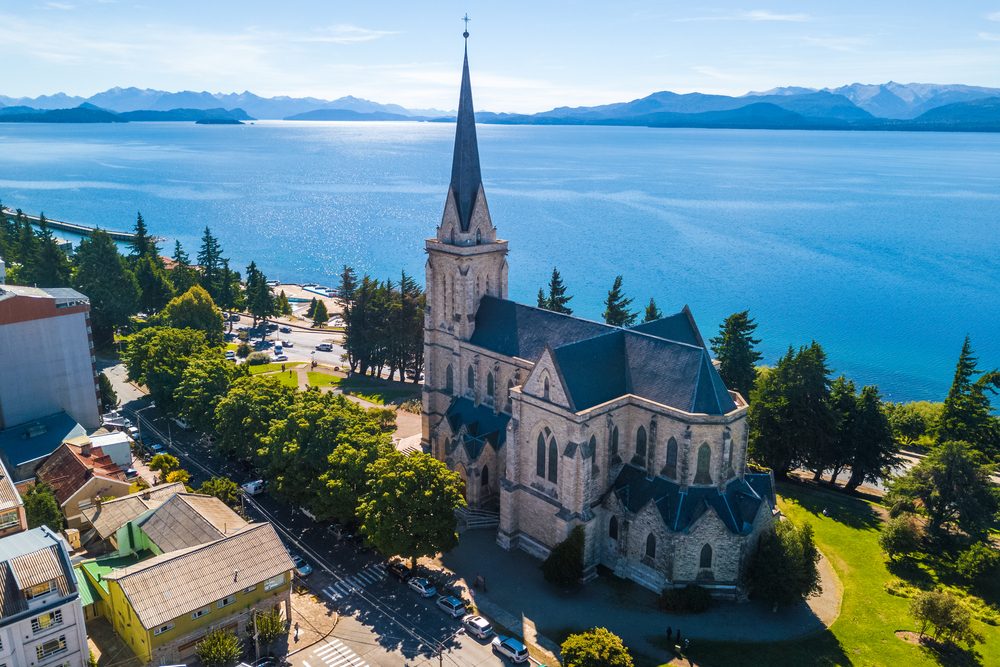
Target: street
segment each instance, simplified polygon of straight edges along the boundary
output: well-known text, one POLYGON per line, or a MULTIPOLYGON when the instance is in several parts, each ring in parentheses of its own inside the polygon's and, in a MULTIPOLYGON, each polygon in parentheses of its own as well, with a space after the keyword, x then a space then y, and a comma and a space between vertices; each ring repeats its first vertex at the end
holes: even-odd
MULTIPOLYGON (((416 665, 500 665, 504 662, 492 652, 489 642, 473 639, 462 631, 460 621, 447 616, 435 606, 434 599, 421 599, 409 587, 386 574, 385 560, 355 537, 338 537, 326 526, 312 521, 301 511, 283 504, 265 493, 253 497, 244 493, 242 499, 248 520, 270 521, 288 547, 301 554, 312 564, 314 572, 299 582, 340 615, 335 632, 316 645, 304 648, 289 658, 293 665, 304 667, 347 667, 416 665)), ((196 488, 209 477, 224 475, 241 484, 250 480, 233 468, 232 462, 220 460, 195 432, 183 430, 152 407, 149 398, 127 381, 124 367, 119 364, 104 369, 121 401, 121 410, 140 428, 140 438, 161 443, 192 474, 190 486, 196 488)))

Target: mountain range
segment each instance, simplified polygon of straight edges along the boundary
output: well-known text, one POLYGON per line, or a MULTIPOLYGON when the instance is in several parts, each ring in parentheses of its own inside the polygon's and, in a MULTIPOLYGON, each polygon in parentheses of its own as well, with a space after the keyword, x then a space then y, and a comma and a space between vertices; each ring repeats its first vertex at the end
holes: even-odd
MULTIPOLYGON (((887 84, 854 84, 833 88, 784 87, 737 96, 662 91, 631 101, 587 107, 561 107, 534 114, 477 112, 478 122, 504 124, 571 124, 788 129, 811 129, 1000 131, 1000 89, 954 84, 887 84)), ((0 119, 34 122, 107 122, 167 120, 199 120, 199 113, 211 118, 312 120, 411 120, 452 121, 455 113, 432 109, 410 109, 394 104, 383 104, 349 96, 330 101, 317 98, 263 97, 250 93, 169 92, 134 88, 114 88, 85 99, 60 93, 34 98, 11 98, 0 95, 0 119), (76 108, 81 121, 72 120, 76 108)))

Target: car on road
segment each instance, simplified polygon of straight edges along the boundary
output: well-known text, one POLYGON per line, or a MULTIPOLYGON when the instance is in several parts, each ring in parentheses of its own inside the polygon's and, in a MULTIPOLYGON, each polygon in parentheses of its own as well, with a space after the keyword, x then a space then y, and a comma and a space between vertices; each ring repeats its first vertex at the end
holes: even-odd
POLYGON ((434 596, 438 593, 435 587, 428 579, 421 577, 408 579, 407 585, 419 594, 422 598, 429 598, 434 596))
POLYGON ((462 622, 468 634, 476 638, 485 639, 493 634, 493 629, 490 623, 485 619, 478 615, 469 614, 463 617, 462 622))
POLYGON ((239 314, 235 313, 231 313, 228 318, 230 322, 237 322, 241 321, 241 317, 239 314))
POLYGON ((134 440, 139 440, 139 429, 134 426, 128 426, 126 430, 127 435, 134 440))
POLYGON ((186 421, 179 417, 175 417, 171 419, 175 424, 183 430, 188 431, 192 428, 186 421))
POLYGON ((387 564, 386 568, 390 575, 402 582, 406 581, 413 575, 410 569, 403 561, 394 560, 387 564))
POLYGON ((266 484, 263 480, 255 480, 253 481, 242 484, 241 487, 248 495, 257 495, 261 493, 265 490, 266 484))
POLYGON ((282 326, 278 329, 280 333, 291 333, 292 329, 288 326, 282 326))
POLYGON ((268 323, 267 323, 265 327, 266 331, 274 331, 278 329, 278 325, 276 323, 270 322, 268 323))
POLYGON ((283 340, 285 341, 281 341, 282 345, 287 348, 295 347, 292 341, 290 340, 283 340))
POLYGON ((289 360, 288 359, 287 355, 283 354, 277 354, 273 359, 273 361, 278 362, 286 362, 289 360))
POLYGON ((528 652, 526 646, 518 640, 512 637, 498 635, 492 641, 492 648, 494 652, 498 653, 502 656, 509 658, 514 664, 522 664, 528 662, 528 652))
POLYGON ((320 343, 314 348, 318 351, 323 351, 328 352, 332 351, 332 345, 329 343, 320 343))
POLYGON ((295 566, 295 570, 297 575, 302 578, 309 576, 313 571, 312 567, 303 557, 298 554, 293 552, 289 552, 289 555, 295 566))
POLYGON ((466 615, 468 611, 463 601, 453 596, 442 596, 437 599, 436 603, 437 607, 453 618, 460 618, 466 615))
POLYGON ((157 443, 152 443, 149 448, 154 456, 158 454, 165 453, 166 451, 165 447, 161 444, 157 443))

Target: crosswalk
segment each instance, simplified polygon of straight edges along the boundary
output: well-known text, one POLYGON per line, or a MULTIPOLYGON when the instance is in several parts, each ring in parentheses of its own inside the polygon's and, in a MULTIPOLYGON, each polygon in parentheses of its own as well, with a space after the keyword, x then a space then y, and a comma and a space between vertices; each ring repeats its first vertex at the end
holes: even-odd
POLYGON ((345 578, 323 589, 323 593, 331 600, 335 602, 361 590, 367 586, 375 583, 385 578, 387 573, 384 564, 377 564, 368 567, 354 575, 345 578))
MULTIPOLYGON (((310 657, 319 665, 326 667, 369 667, 368 663, 364 662, 354 651, 338 639, 330 639, 325 646, 313 650, 310 657)), ((303 667, 314 667, 309 661, 303 660, 303 667)))

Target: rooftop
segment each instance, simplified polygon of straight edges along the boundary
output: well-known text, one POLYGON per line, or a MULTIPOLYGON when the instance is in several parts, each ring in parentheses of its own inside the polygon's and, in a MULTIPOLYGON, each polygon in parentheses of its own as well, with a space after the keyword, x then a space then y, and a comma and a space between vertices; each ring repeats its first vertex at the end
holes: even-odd
POLYGON ((83 514, 94 527, 101 539, 106 539, 112 535, 120 528, 149 510, 159 506, 165 500, 171 496, 180 492, 184 492, 185 488, 181 482, 156 486, 112 500, 104 501, 99 505, 82 510, 83 514))
POLYGON ((87 436, 80 436, 64 442, 52 454, 36 471, 37 477, 51 486, 59 503, 63 504, 91 478, 96 477, 125 481, 125 472, 107 456, 100 447, 94 447, 87 436))
POLYGON ((0 285, 0 301, 15 297, 54 299, 58 308, 90 303, 88 297, 71 288, 44 288, 10 285, 0 285))
POLYGON ((164 552, 174 551, 214 541, 242 530, 248 526, 247 522, 216 497, 190 493, 176 493, 167 499, 148 516, 141 520, 139 526, 152 542, 164 552))
POLYGON ((64 596, 76 592, 76 586, 63 539, 44 526, 0 539, 0 615, 6 620, 28 610, 23 591, 32 586, 49 581, 55 581, 56 588, 64 596))
POLYGON ((24 504, 16 488, 12 479, 2 461, 0 461, 0 511, 8 510, 24 504))
POLYGON ((63 411, 30 422, 10 427, 0 432, 0 450, 3 454, 5 463, 10 470, 26 463, 46 457, 56 450, 64 440, 86 434, 85 429, 63 411))

